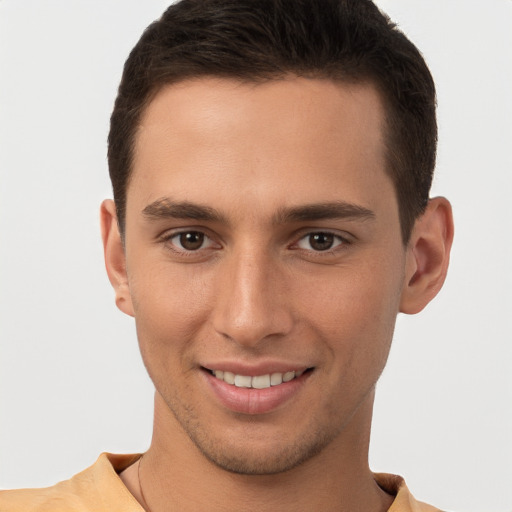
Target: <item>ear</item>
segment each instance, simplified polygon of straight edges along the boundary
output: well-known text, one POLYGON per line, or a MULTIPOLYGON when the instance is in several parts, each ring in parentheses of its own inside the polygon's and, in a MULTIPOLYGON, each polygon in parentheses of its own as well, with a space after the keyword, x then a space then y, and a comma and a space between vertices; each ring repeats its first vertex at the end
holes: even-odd
POLYGON ((406 260, 406 272, 400 305, 400 311, 409 314, 414 314, 419 312, 437 295, 445 280, 448 268, 450 252, 454 234, 453 219, 451 205, 447 199, 439 197, 430 200, 424 214, 416 220, 407 249, 406 260))
POLYGON ((107 273, 111 284, 114 287, 116 304, 121 311, 131 316, 134 316, 126 268, 126 261, 125 252, 119 230, 117 219, 115 204, 113 200, 105 200, 101 205, 100 213, 101 223, 101 229, 104 251, 104 256, 107 273))

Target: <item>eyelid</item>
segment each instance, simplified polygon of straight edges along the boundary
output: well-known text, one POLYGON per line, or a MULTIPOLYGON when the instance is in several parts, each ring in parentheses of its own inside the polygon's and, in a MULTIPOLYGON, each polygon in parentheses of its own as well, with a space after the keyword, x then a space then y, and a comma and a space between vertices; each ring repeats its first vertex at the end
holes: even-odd
POLYGON ((290 248, 306 251, 319 255, 332 253, 342 247, 350 245, 354 242, 354 238, 350 234, 345 232, 341 233, 332 229, 313 228, 309 228, 300 231, 296 236, 295 239, 290 248), (323 251, 316 251, 313 249, 308 249, 299 247, 299 243, 308 237, 317 234, 326 234, 331 235, 341 242, 332 247, 323 251))
POLYGON ((222 248, 221 244, 215 240, 215 239, 206 228, 200 227, 189 226, 187 227, 181 227, 167 230, 157 237, 157 243, 162 243, 170 250, 182 255, 192 255, 201 253, 205 250, 212 248, 222 248), (209 243, 206 247, 202 247, 196 250, 188 250, 184 248, 180 248, 179 246, 172 242, 172 239, 186 233, 201 233, 209 243))
POLYGON ((197 252, 203 249, 210 247, 214 242, 208 236, 203 233, 196 231, 185 231, 187 232, 176 233, 167 240, 171 242, 176 239, 176 242, 173 242, 173 245, 179 245, 179 250, 183 250, 185 252, 197 252), (196 249, 188 249, 183 246, 180 239, 183 235, 190 234, 192 233, 202 235, 201 246, 196 249))
MULTIPOLYGON (((196 255, 211 248, 220 249, 224 246, 216 234, 212 234, 211 231, 203 226, 199 227, 193 226, 182 226, 169 229, 160 234, 156 238, 156 243, 164 244, 169 250, 182 255, 196 255), (208 247, 202 247, 196 250, 189 250, 182 248, 171 242, 172 239, 182 234, 193 232, 201 233, 209 242, 208 247)), ((294 240, 287 248, 292 249, 306 251, 317 255, 328 254, 352 244, 355 242, 354 236, 346 232, 340 232, 334 229, 310 228, 304 228, 295 233, 294 240), (321 251, 299 247, 299 242, 312 235, 321 233, 331 235, 340 242, 328 249, 321 251)))
MULTIPOLYGON (((333 245, 328 248, 324 250, 315 250, 314 248, 302 247, 301 244, 305 242, 305 243, 309 243, 309 240, 312 235, 316 235, 313 233, 308 235, 307 235, 298 240, 297 245, 300 248, 306 250, 311 250, 314 252, 327 252, 334 249, 339 246, 345 243, 343 239, 333 234, 333 245)), ((323 233, 321 234, 332 235, 329 233, 323 233)))

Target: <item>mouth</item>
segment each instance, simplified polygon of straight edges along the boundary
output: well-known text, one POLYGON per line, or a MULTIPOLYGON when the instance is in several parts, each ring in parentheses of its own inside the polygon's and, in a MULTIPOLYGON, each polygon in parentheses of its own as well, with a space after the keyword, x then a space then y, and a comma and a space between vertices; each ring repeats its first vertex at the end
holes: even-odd
POLYGON ((229 385, 240 388, 265 389, 278 386, 284 383, 287 383, 302 376, 304 373, 312 372, 315 368, 300 369, 288 371, 283 373, 277 372, 253 376, 241 375, 228 371, 223 370, 203 368, 217 379, 224 382, 229 385))
POLYGON ((265 366, 246 368, 241 365, 222 365, 209 367, 201 367, 212 396, 225 408, 233 412, 252 415, 258 415, 270 413, 283 407, 298 397, 315 368, 298 367, 294 369, 280 364, 280 369, 276 363, 271 363, 265 369, 265 366))

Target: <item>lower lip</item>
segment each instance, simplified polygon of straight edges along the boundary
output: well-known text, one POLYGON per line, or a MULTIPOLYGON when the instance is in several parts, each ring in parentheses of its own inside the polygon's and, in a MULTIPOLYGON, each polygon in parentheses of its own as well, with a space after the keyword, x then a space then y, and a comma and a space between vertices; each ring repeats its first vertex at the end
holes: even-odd
POLYGON ((253 415, 270 413, 289 401, 297 395, 312 372, 310 370, 299 377, 282 384, 263 389, 243 388, 228 384, 213 375, 207 371, 204 371, 205 376, 208 383, 214 394, 222 405, 234 412, 253 415))

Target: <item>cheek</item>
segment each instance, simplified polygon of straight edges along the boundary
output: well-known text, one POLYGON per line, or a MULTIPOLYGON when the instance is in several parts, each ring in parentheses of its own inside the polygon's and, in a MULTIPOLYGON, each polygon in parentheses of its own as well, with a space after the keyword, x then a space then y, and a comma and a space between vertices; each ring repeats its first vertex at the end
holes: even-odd
POLYGON ((326 279, 323 286, 316 280, 309 281, 302 279, 300 286, 302 291, 294 292, 296 296, 300 294, 304 299, 302 306, 307 310, 314 310, 314 316, 322 320, 323 324, 337 331, 345 325, 357 323, 365 325, 369 329, 373 327, 378 328, 389 319, 395 320, 398 310, 401 286, 401 279, 391 278, 391 272, 369 268, 364 271, 356 271, 341 269, 326 279))
POLYGON ((184 264, 177 265, 165 260, 158 252, 152 257, 145 258, 138 255, 127 261, 131 296, 134 308, 140 317, 149 315, 157 322, 171 319, 176 321, 181 318, 185 321, 193 316, 205 301, 206 297, 206 284, 203 272, 198 272, 196 266, 192 264, 188 265, 184 264), (137 270, 131 272, 132 268, 137 270))
POLYGON ((145 360, 159 360, 158 364, 166 365, 168 361, 173 360, 177 357, 183 357, 207 315, 207 300, 204 280, 199 277, 198 273, 193 271, 193 265, 180 269, 180 272, 173 271, 173 266, 167 263, 156 262, 147 265, 135 264, 133 268, 148 270, 130 274, 130 292, 134 308, 137 333, 142 354, 145 360))
POLYGON ((369 366, 384 366, 388 354, 399 306, 402 279, 399 265, 382 263, 377 267, 372 265, 360 266, 357 270, 353 268, 335 268, 332 276, 324 281, 324 286, 319 286, 318 281, 314 283, 302 279, 303 299, 301 306, 304 318, 307 318, 310 324, 329 347, 333 360, 337 360, 339 364, 354 365, 364 365, 365 359, 369 366), (308 289, 308 293, 304 293, 304 289, 308 289))

